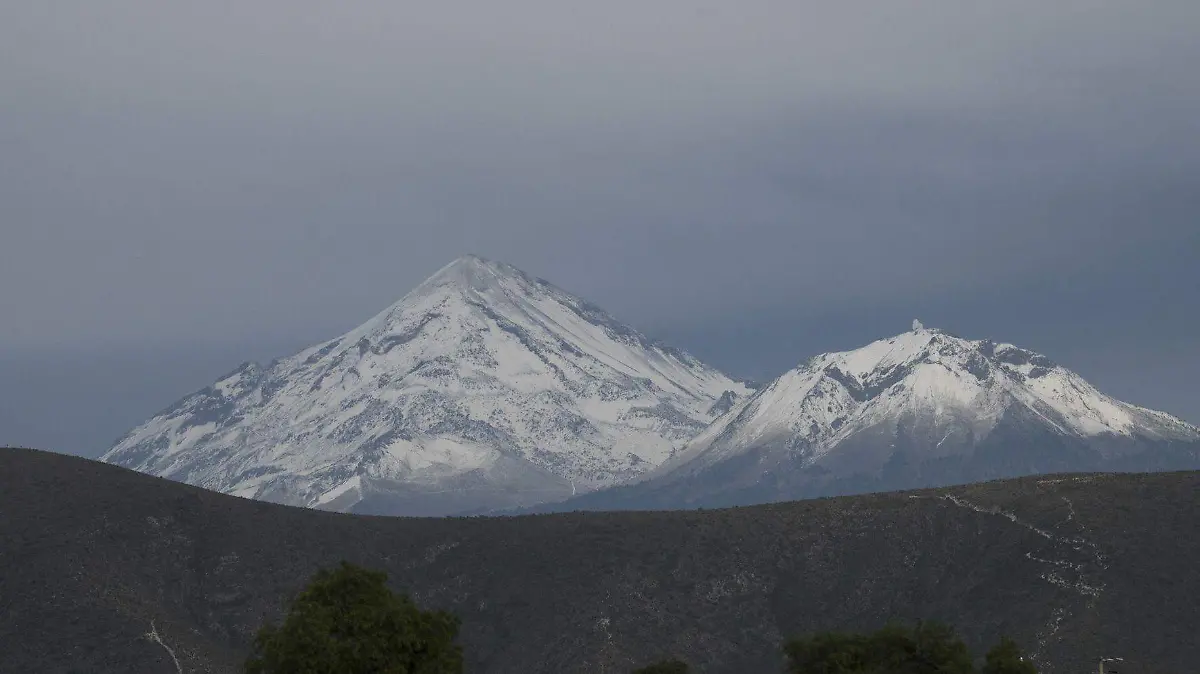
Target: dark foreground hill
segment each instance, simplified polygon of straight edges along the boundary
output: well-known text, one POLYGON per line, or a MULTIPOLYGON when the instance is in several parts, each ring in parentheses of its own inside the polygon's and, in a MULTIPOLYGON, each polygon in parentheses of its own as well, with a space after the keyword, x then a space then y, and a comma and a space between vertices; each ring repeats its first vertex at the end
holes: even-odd
POLYGON ((781 638, 821 628, 873 628, 888 620, 940 619, 953 623, 977 650, 1006 633, 1021 641, 1050 672, 1087 672, 1099 655, 1125 657, 1122 674, 1194 672, 1200 654, 1200 473, 1039 477, 961 487, 709 511, 581 513, 488 519, 388 519, 311 511, 234 498, 73 457, 0 449, 0 672, 176 672, 166 648, 143 637, 153 626, 187 672, 235 672, 263 618, 277 618, 285 601, 319 568, 343 559, 389 571, 392 583, 427 606, 447 608, 461 616, 469 672, 624 672, 660 656, 680 655, 704 672, 779 672, 781 638))

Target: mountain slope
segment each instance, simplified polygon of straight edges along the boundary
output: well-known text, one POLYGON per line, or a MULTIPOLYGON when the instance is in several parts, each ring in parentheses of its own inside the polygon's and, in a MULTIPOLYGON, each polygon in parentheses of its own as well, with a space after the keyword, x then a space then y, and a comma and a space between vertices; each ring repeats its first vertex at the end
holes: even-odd
POLYGON ((1046 357, 1011 345, 964 339, 918 326, 915 330, 851 351, 821 355, 788 372, 733 408, 666 463, 645 476, 641 483, 587 495, 563 504, 563 508, 629 508, 735 504, 848 493, 962 483, 1003 477, 1065 471, 1200 469, 1200 430, 1173 417, 1112 399, 1046 357))
POLYGON ((316 570, 346 560, 387 571, 393 588, 410 593, 424 606, 448 609, 460 616, 468 671, 507 674, 626 672, 659 658, 678 655, 708 674, 780 671, 780 639, 819 629, 872 629, 889 620, 943 619, 959 628, 977 653, 1004 633, 1034 652, 1048 674, 1093 671, 1096 655, 1125 657, 1124 674, 1191 672, 1200 656, 1200 566, 1200 473, 1042 477, 920 492, 852 497, 703 512, 586 513, 504 518, 378 518, 298 509, 230 497, 83 459, 34 451, 0 450, 0 672, 175 673, 164 648, 140 636, 154 628, 181 660, 184 672, 233 673, 247 651, 254 631, 265 620, 278 620, 282 606, 316 570))
POLYGON ((716 416, 720 401, 744 397, 750 390, 683 352, 653 342, 588 303, 509 266, 469 255, 450 264, 394 305, 347 334, 264 367, 250 362, 128 433, 101 460, 236 495, 298 505, 383 514, 440 514, 551 501, 634 477, 659 464, 716 416))

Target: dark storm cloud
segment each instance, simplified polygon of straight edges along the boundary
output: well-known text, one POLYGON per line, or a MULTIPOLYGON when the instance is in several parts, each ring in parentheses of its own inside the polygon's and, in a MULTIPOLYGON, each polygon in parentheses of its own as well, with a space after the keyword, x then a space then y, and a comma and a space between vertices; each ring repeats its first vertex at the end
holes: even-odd
MULTIPOLYGON (((351 327, 467 251, 509 261, 612 309, 621 318, 759 377, 826 348, 847 348, 906 327, 909 313, 967 334, 987 333, 1070 357, 1060 351, 1110 354, 1085 376, 1102 378, 1151 342, 1197 377, 1195 308, 1200 207, 1200 4, 1192 2, 604 3, 592 6, 525 1, 465 7, 315 1, 11 3, 0 8, 0 350, 309 343, 351 327)), ((1200 419, 1200 401, 1180 383, 1165 405, 1200 419)))

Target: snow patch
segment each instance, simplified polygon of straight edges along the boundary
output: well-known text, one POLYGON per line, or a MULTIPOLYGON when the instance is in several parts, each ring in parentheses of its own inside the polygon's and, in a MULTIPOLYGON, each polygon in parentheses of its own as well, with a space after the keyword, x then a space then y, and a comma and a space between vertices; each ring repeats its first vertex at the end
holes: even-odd
POLYGON ((327 491, 319 496, 314 503, 317 505, 324 505, 338 498, 351 490, 360 490, 362 486, 361 481, 361 476, 355 475, 336 487, 327 491))

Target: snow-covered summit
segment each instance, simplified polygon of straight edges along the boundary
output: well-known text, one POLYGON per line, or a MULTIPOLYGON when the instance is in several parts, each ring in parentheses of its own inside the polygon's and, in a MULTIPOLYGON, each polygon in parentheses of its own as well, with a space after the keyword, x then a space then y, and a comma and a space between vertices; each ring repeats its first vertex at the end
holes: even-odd
POLYGON ((303 505, 372 512, 441 513, 552 500, 625 480, 658 465, 713 419, 719 400, 744 398, 751 390, 683 352, 652 341, 587 302, 511 266, 468 255, 442 268, 401 300, 344 335, 263 367, 249 363, 130 432, 101 458, 106 461, 233 494, 303 505))
POLYGON ((914 322, 913 330, 851 350, 815 356, 741 401, 661 467, 643 477, 642 492, 673 493, 666 485, 690 483, 688 500, 721 491, 748 490, 787 498, 881 488, 896 488, 1062 470, 1143 470, 1200 465, 1200 429, 1169 415, 1122 402, 1098 391, 1081 377, 1040 354, 1010 344, 961 338, 914 322))

